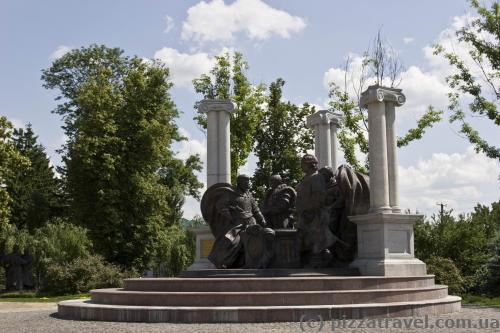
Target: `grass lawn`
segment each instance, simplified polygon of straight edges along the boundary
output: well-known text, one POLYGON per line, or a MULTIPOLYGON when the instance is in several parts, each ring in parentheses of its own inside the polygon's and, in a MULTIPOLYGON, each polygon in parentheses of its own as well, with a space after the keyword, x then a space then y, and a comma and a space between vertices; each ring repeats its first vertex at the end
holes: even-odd
POLYGON ((65 300, 84 298, 90 298, 90 294, 77 294, 73 295, 53 296, 46 295, 34 293, 30 293, 8 293, 0 294, 0 302, 57 302, 65 300))
POLYGON ((483 305, 496 306, 500 306, 500 297, 494 297, 492 298, 484 296, 478 295, 466 295, 462 296, 462 304, 470 304, 483 305))

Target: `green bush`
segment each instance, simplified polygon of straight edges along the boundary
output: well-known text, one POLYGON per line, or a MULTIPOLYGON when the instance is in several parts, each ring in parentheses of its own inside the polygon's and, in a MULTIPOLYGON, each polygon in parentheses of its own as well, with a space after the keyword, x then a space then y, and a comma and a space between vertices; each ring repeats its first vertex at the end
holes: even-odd
POLYGON ((36 230, 30 241, 28 242, 28 246, 34 258, 34 271, 38 288, 45 289, 44 283, 50 283, 49 278, 46 276, 48 271, 49 267, 56 265, 65 265, 72 262, 78 258, 84 259, 90 256, 91 243, 87 235, 87 230, 62 219, 56 219, 50 223, 36 230))
POLYGON ((83 258, 78 258, 69 263, 62 264, 56 263, 50 264, 47 269, 44 286, 41 291, 50 294, 55 294, 59 295, 70 294, 85 293, 92 289, 122 287, 123 279, 136 275, 134 272, 126 271, 122 271, 118 266, 108 263, 100 256, 90 256, 83 258))
POLYGON ((156 276, 177 276, 181 271, 185 269, 194 261, 195 251, 195 237, 193 233, 183 228, 177 224, 173 224, 158 234, 159 241, 155 251, 154 258, 150 265, 156 276))
POLYGON ((436 283, 441 284, 447 285, 449 290, 449 294, 459 295, 463 294, 466 288, 466 282, 461 275, 459 270, 452 260, 447 258, 437 257, 432 257, 426 261, 427 266, 427 270, 429 274, 434 274, 435 276, 436 283))

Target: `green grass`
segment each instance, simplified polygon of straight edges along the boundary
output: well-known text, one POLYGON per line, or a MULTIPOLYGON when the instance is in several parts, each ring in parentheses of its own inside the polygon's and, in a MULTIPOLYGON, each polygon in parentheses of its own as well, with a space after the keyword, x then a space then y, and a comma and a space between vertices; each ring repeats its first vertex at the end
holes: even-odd
POLYGON ((500 306, 500 297, 489 297, 478 295, 466 295, 462 296, 462 303, 465 304, 470 304, 494 306, 500 306))
POLYGON ((57 302, 65 300, 84 298, 90 298, 90 294, 79 294, 71 295, 55 296, 39 294, 32 292, 27 292, 25 293, 8 293, 0 294, 0 302, 42 302, 40 303, 49 302, 57 302))

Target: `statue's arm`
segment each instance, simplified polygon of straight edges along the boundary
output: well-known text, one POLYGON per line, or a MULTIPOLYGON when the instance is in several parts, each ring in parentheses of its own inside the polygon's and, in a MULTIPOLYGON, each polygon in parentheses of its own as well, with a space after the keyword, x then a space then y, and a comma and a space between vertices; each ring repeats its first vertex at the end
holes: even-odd
POLYGON ((264 227, 267 225, 267 224, 264 217, 259 208, 254 198, 251 199, 252 209, 252 214, 258 224, 264 227))

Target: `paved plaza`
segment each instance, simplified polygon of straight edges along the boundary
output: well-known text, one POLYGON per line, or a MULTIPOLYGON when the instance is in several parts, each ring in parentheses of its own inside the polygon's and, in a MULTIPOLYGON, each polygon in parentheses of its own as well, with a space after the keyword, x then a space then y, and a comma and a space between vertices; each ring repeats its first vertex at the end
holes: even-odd
MULTIPOLYGON (((322 326, 316 322, 292 323, 240 324, 180 324, 158 323, 124 323, 64 320, 56 318, 56 311, 57 307, 55 303, 6 303, 0 303, 0 333, 69 333, 73 332, 83 333, 90 332, 94 333, 105 332, 113 333, 132 332, 174 333, 209 332, 242 332, 246 333, 267 332, 382 332, 500 332, 500 328, 492 327, 495 320, 500 320, 500 307, 463 306, 461 313, 448 314, 428 318, 429 324, 436 324, 439 318, 442 325, 449 324, 458 320, 469 320, 473 324, 479 325, 488 322, 489 328, 437 328, 427 329, 409 328, 392 328, 388 329, 372 328, 336 328, 332 329, 331 322, 324 322, 322 326)), ((360 326, 361 321, 355 321, 355 325, 360 326)))

